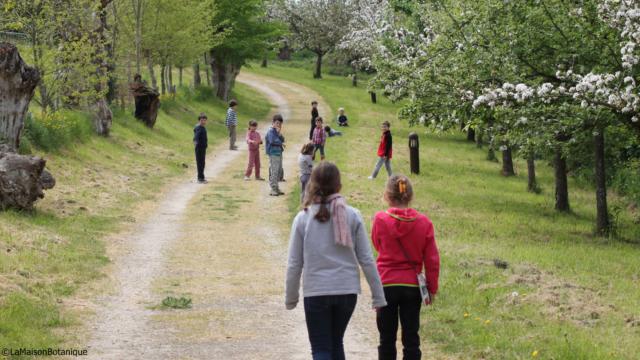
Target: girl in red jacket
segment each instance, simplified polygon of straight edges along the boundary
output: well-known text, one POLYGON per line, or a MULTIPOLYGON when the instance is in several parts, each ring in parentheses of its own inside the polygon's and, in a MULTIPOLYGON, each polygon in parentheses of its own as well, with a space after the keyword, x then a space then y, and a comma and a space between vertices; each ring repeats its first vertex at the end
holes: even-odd
POLYGON ((388 305, 377 312, 377 324, 380 335, 380 343, 378 350, 380 360, 396 359, 396 337, 399 319, 402 327, 402 339, 405 360, 421 359, 419 332, 422 298, 418 283, 418 274, 425 270, 427 288, 431 296, 431 300, 426 300, 429 304, 438 289, 440 259, 434 236, 433 224, 428 217, 409 207, 413 194, 412 186, 408 178, 402 175, 394 175, 389 178, 383 199, 391 206, 387 211, 375 213, 372 228, 372 238, 374 246, 378 252, 377 265, 384 288, 384 292, 388 305))

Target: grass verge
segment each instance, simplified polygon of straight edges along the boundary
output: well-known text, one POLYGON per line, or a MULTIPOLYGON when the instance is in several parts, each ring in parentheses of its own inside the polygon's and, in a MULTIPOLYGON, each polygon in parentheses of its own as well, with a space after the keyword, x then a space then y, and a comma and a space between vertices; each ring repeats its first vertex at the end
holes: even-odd
MULTIPOLYGON (((432 134, 396 121, 397 106, 382 98, 372 105, 364 88, 352 88, 349 79, 327 75, 321 80, 312 79, 310 70, 280 66, 272 61, 268 68, 253 67, 250 71, 299 83, 318 91, 334 110, 344 106, 352 127, 343 130, 345 136, 330 138, 326 147, 328 160, 336 162, 341 169, 344 191, 352 205, 360 209, 367 221, 376 211, 386 208, 382 201, 385 173, 373 182, 366 179, 375 164, 380 121, 391 120, 394 139, 393 171, 409 174, 408 135, 413 130, 420 135, 421 175, 410 175, 417 193, 413 206, 429 215, 435 223, 442 260, 441 289, 435 306, 423 310, 423 347, 436 346, 444 352, 463 358, 504 359, 634 359, 640 351, 640 250, 636 240, 640 238, 640 229, 627 211, 618 215, 619 239, 603 239, 592 236, 595 213, 594 190, 570 180, 571 215, 553 211, 553 172, 542 163, 539 167, 540 194, 526 193, 526 163, 516 161, 519 176, 502 178, 499 164, 485 160, 485 152, 466 142, 460 134, 432 134), (494 258, 508 262, 506 270, 495 267, 494 258)), ((335 114, 320 114, 335 127, 335 114)), ((611 195, 612 206, 622 201, 611 195)), ((297 210, 292 199, 289 208, 297 210)))

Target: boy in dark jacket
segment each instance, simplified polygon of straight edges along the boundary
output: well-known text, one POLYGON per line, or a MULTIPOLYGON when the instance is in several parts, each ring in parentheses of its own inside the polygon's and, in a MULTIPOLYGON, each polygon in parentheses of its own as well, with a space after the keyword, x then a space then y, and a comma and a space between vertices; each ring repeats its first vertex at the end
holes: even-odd
POLYGON ((271 189, 270 195, 275 196, 284 195, 284 192, 281 191, 278 184, 280 176, 282 173, 282 156, 284 148, 284 144, 285 140, 282 134, 282 129, 283 117, 279 114, 275 114, 273 117, 272 126, 268 131, 265 137, 265 149, 270 161, 269 172, 270 176, 269 180, 271 189))
POLYGON ((383 164, 384 164, 387 171, 389 178, 392 174, 392 171, 390 162, 392 157, 392 138, 390 130, 390 124, 388 121, 384 121, 381 126, 382 134, 377 154, 379 158, 372 175, 367 178, 371 180, 375 179, 383 164))
POLYGON ((206 151, 208 144, 207 132, 205 127, 207 122, 207 117, 204 113, 200 113, 198 120, 198 124, 194 128, 194 136, 193 140, 195 147, 195 153, 197 169, 197 177, 198 183, 207 183, 204 173, 205 165, 206 151))

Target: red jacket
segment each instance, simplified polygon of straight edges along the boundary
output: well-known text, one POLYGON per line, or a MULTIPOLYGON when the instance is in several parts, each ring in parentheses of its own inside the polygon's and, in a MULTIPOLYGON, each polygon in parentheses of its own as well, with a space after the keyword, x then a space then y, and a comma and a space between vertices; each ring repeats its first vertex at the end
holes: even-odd
POLYGON ((426 216, 411 208, 403 209, 391 208, 384 212, 377 212, 374 218, 372 228, 372 242, 378 253, 377 263, 378 269, 383 285, 418 285, 416 273, 424 267, 428 289, 432 294, 436 294, 438 287, 438 283, 440 263, 439 254, 435 241, 433 224, 426 216), (401 241, 410 261, 406 257, 398 241, 401 241))
POLYGON ((381 137, 380 143, 377 154, 380 157, 388 157, 390 160, 392 157, 392 139, 391 132, 388 130, 383 133, 381 137))

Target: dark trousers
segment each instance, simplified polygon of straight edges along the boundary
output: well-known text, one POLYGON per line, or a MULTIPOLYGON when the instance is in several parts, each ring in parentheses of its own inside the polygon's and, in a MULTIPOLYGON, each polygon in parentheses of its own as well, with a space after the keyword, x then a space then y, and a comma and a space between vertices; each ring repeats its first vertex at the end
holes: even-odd
POLYGON ((384 288, 385 297, 387 301, 387 306, 380 309, 377 314, 377 325, 380 336, 380 344, 378 348, 379 360, 393 360, 397 359, 396 342, 399 321, 402 327, 403 360, 417 360, 421 359, 419 331, 420 323, 420 312, 422 301, 420 292, 417 287, 397 286, 390 286, 384 288))
POLYGON ((204 172, 205 166, 206 151, 206 147, 197 147, 199 146, 195 147, 195 153, 197 170, 197 174, 198 180, 204 180, 205 178, 204 172))
POLYGON ((304 305, 306 322, 312 351, 313 360, 344 360, 345 356, 343 344, 343 338, 350 319, 354 311, 357 300, 357 294, 351 294, 347 295, 338 295, 307 297, 304 298, 304 305))

